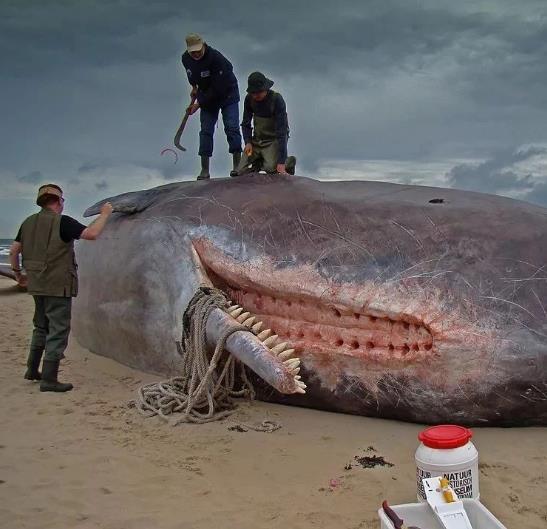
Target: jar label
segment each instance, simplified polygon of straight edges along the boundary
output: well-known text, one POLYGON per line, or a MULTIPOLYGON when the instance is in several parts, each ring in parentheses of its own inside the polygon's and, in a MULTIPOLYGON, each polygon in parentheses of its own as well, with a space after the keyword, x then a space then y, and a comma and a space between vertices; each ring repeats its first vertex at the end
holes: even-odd
POLYGON ((448 473, 444 473, 444 477, 446 477, 449 481, 451 486, 456 494, 460 498, 473 498, 473 488, 472 469, 467 469, 461 471, 448 473))
MULTIPOLYGON (((451 487, 459 498, 473 498, 473 473, 471 468, 453 472, 447 472, 443 473, 439 472, 435 472, 435 475, 442 476, 449 480, 451 487)), ((433 477, 431 471, 425 470, 417 467, 416 470, 418 496, 424 500, 426 500, 425 492, 422 481, 425 478, 433 477)))
POLYGON ((422 480, 426 478, 428 478, 432 477, 431 472, 429 471, 424 470, 418 467, 416 469, 417 483, 417 487, 418 495, 424 500, 426 500, 426 497, 424 488, 422 480))

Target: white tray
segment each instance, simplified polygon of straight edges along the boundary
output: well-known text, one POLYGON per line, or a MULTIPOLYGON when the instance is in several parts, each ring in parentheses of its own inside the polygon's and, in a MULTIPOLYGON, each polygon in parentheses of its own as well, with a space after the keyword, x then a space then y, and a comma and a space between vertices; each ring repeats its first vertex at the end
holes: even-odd
MULTIPOLYGON (((407 526, 416 526, 422 529, 443 529, 428 503, 412 503, 397 505, 391 507, 407 526)), ((461 499, 462 503, 470 521, 473 529, 507 529, 494 515, 484 507, 480 501, 472 499, 461 499)), ((381 529, 394 529, 393 525, 381 507, 378 511, 381 524, 381 529)))

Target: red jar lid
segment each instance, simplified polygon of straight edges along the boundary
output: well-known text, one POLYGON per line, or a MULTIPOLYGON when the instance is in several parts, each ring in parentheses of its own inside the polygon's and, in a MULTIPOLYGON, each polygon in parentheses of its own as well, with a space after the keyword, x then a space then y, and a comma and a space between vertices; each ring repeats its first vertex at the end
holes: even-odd
POLYGON ((440 425, 426 428, 418 435, 418 439, 426 446, 431 448, 446 449, 457 448, 465 445, 472 437, 472 431, 464 427, 456 425, 440 425))

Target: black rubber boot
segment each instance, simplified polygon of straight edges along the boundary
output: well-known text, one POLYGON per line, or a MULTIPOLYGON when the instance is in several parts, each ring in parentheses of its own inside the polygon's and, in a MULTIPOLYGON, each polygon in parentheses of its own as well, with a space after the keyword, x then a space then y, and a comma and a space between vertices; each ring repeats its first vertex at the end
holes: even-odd
POLYGON ((287 173, 291 175, 295 175, 296 158, 294 156, 290 156, 286 158, 286 163, 285 165, 287 173))
POLYGON ((236 152, 232 154, 233 158, 233 168, 231 172, 230 171, 230 176, 233 177, 239 176, 238 169, 239 166, 241 161, 241 152, 236 152))
POLYGON ((197 180, 202 180, 211 178, 210 177, 209 166, 210 158, 206 156, 201 156, 201 171, 197 178, 197 180))
POLYGON ((73 389, 73 385, 70 383, 62 383, 57 380, 60 362, 56 361, 44 360, 43 365, 42 378, 40 384, 40 391, 45 392, 49 391, 52 392, 65 392, 73 389))
POLYGON ((24 379, 29 380, 41 380, 41 373, 39 372, 39 368, 43 352, 43 349, 31 349, 27 361, 27 369, 24 375, 24 379))

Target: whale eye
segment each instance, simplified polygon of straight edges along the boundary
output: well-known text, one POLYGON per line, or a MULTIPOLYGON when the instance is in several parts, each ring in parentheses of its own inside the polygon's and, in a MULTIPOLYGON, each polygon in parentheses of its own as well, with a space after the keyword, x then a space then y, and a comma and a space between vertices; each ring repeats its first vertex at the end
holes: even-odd
POLYGON ((430 200, 429 199, 429 203, 434 204, 440 204, 445 203, 445 199, 441 198, 434 198, 430 200))

